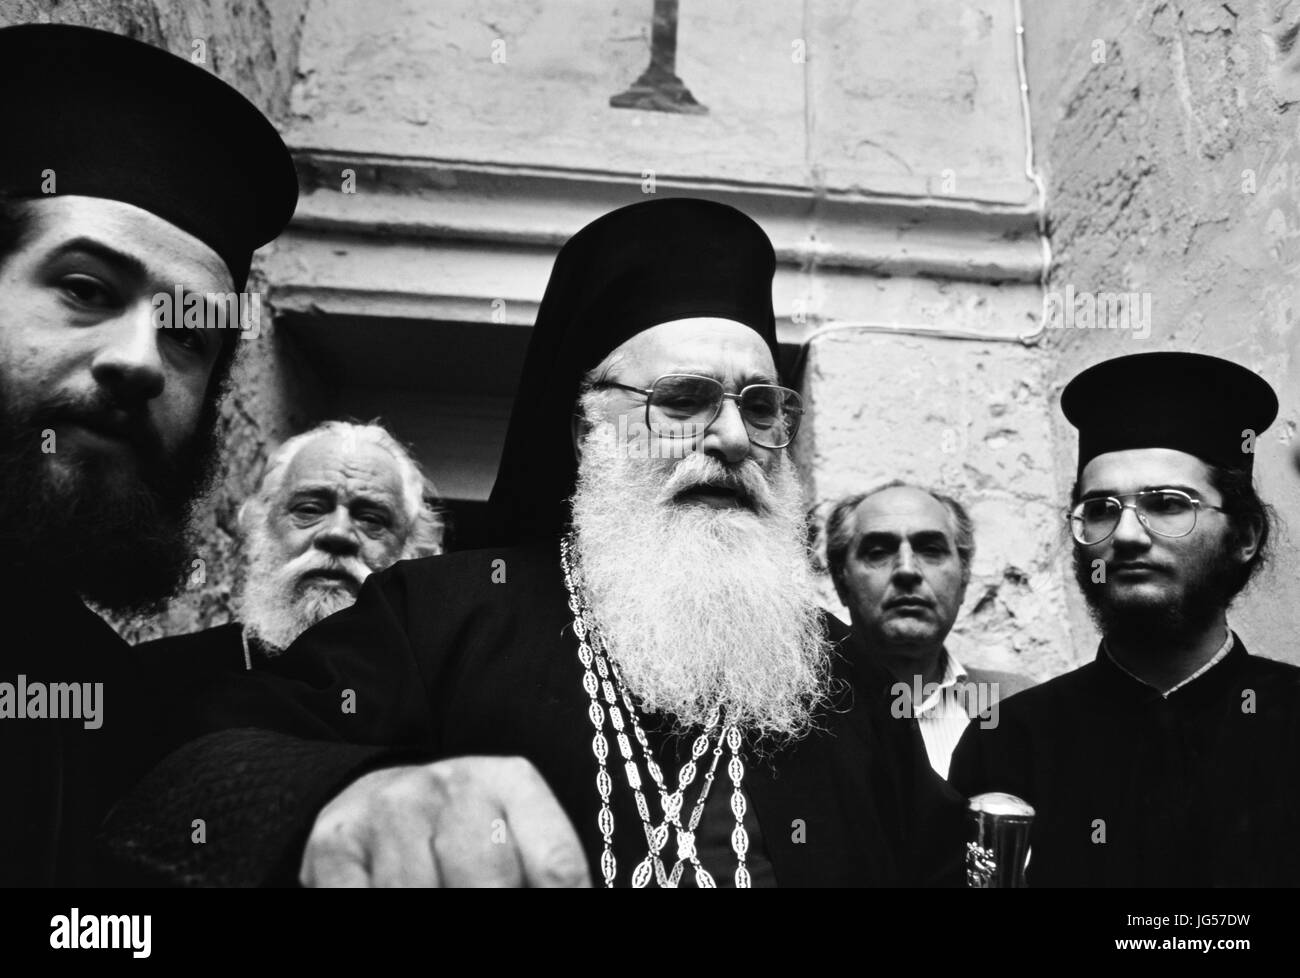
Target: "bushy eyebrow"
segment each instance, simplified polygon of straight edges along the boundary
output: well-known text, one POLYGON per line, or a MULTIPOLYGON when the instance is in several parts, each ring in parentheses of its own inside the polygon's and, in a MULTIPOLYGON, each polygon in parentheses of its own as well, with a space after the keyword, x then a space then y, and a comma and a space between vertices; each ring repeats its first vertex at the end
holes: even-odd
MULTIPOLYGON (((287 501, 291 503, 295 500, 304 498, 317 499, 337 499, 337 491, 334 486, 323 483, 309 483, 297 486, 288 493, 287 501)), ((368 505, 390 512, 396 511, 390 502, 373 493, 360 493, 351 498, 350 505, 368 505)))
POLYGON ((82 236, 63 243, 54 249, 47 258, 47 262, 54 261, 67 255, 79 252, 95 258, 114 268, 120 274, 140 280, 147 280, 150 276, 149 269, 140 259, 125 253, 93 238, 82 236))
MULTIPOLYGON (((83 235, 61 243, 48 254, 41 264, 48 265, 68 255, 84 254, 109 266, 116 274, 139 283, 176 283, 175 273, 169 274, 152 268, 139 258, 95 238, 83 235)), ((188 288, 183 289, 185 295, 196 294, 203 298, 205 305, 213 305, 212 295, 221 297, 233 291, 233 286, 229 288, 219 287, 214 294, 188 288)))
MULTIPOLYGON (((657 376, 673 374, 700 376, 716 380, 725 385, 726 381, 717 370, 710 368, 699 368, 685 367, 671 370, 657 376)), ((742 387, 757 384, 777 385, 778 381, 772 374, 765 372, 751 372, 744 375, 740 385, 742 387)))
MULTIPOLYGON (((859 550, 871 544, 897 544, 902 538, 900 534, 888 531, 872 531, 862 535, 858 542, 859 550)), ((921 530, 908 535, 908 540, 915 546, 939 542, 950 544, 950 539, 946 532, 939 530, 921 530)))

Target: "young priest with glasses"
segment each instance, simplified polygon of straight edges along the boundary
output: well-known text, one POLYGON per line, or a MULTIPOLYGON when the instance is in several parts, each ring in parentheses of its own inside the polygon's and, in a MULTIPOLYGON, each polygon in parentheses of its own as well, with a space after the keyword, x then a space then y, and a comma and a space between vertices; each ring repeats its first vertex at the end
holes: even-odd
POLYGON ((1300 882, 1300 780, 1283 772, 1300 751, 1300 668, 1251 654, 1227 624, 1227 608, 1265 561, 1272 519, 1251 483, 1255 441, 1275 419, 1279 404, 1271 387, 1251 370, 1218 358, 1184 353, 1147 353, 1102 362, 1078 375, 1063 391, 1062 411, 1079 430, 1078 473, 1068 520, 1074 542, 1076 578, 1103 639, 1094 662, 1004 701, 997 728, 970 727, 956 750, 950 781, 966 794, 1004 790, 1027 800, 1037 810, 1027 879, 1031 886, 1178 886, 1295 885, 1300 882))

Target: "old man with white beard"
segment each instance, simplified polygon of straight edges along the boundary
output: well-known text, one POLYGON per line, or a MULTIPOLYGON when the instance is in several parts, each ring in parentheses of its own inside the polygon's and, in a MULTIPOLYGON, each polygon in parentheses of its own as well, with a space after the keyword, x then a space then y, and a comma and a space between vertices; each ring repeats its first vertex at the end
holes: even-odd
POLYGON ((269 456, 258 490, 240 508, 243 566, 235 604, 239 620, 188 635, 141 644, 141 655, 183 659, 195 669, 253 668, 268 657, 280 654, 308 627, 352 604, 366 578, 400 560, 441 554, 444 524, 436 503, 436 490, 413 457, 382 425, 330 420, 287 440, 269 456))
POLYGON ((236 783, 204 774, 216 767, 200 739, 153 772, 108 829, 117 851, 148 863, 164 880, 224 884, 283 882, 276 870, 289 867, 305 885, 723 885, 912 885, 956 880, 962 806, 933 773, 914 725, 891 717, 885 673, 850 673, 840 651, 845 632, 820 610, 804 547, 801 493, 787 450, 798 431, 802 401, 778 381, 771 289, 775 255, 761 228, 734 208, 699 200, 665 199, 628 206, 589 224, 561 249, 534 327, 493 501, 505 546, 398 564, 368 580, 355 605, 310 629, 281 657, 221 691, 207 720, 214 726, 262 724, 316 743, 401 745, 411 750, 411 764, 374 770, 349 784, 281 798, 273 789, 285 758, 243 757, 236 783), (170 823, 197 804, 212 812, 207 846, 180 845, 170 823))

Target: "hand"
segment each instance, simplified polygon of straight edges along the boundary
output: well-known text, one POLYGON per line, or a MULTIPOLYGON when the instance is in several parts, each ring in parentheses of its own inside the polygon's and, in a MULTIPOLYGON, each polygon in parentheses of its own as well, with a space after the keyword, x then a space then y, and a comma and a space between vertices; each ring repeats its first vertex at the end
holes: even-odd
POLYGON ((353 782, 320 811, 307 842, 298 879, 307 887, 474 886, 589 887, 591 883, 585 856, 575 831, 546 783, 530 763, 521 758, 465 757, 425 765, 390 768, 369 773, 353 782))

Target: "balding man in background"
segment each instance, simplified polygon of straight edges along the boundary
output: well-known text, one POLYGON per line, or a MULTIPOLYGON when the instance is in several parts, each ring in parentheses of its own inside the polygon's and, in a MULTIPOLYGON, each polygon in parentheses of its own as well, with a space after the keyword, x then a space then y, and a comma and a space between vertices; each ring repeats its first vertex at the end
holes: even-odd
POLYGON ((197 666, 253 668, 259 658, 278 655, 311 625, 352 604, 365 578, 399 560, 442 554, 445 529, 435 488, 410 453, 381 425, 330 421, 286 441, 269 457, 259 490, 242 505, 239 516, 245 563, 235 606, 241 620, 192 634, 146 643, 139 647, 145 655, 185 656, 197 666))
POLYGON ((932 768, 946 779, 956 744, 972 717, 996 707, 997 701, 1033 684, 1027 677, 1014 673, 963 667, 944 645, 965 597, 975 548, 973 523, 964 507, 951 497, 896 480, 878 488, 842 499, 830 512, 825 529, 827 564, 840 601, 849 609, 859 654, 873 657, 898 680, 894 687, 897 714, 916 718, 932 768))

